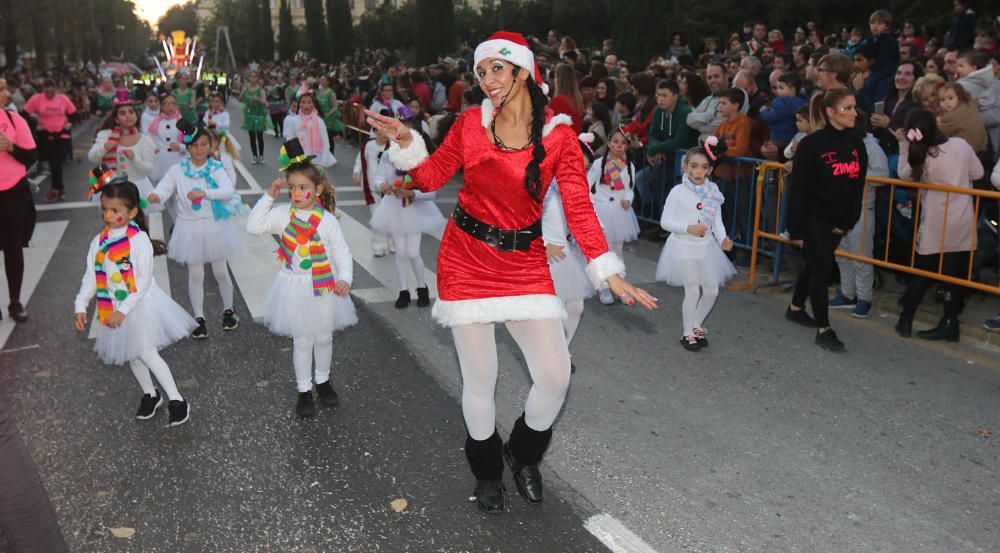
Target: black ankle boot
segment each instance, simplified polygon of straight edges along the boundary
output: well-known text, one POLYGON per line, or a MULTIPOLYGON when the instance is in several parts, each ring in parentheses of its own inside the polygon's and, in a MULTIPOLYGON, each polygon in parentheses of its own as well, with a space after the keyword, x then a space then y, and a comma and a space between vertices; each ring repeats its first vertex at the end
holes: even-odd
POLYGON ((943 318, 936 327, 928 330, 917 332, 917 336, 922 339, 935 341, 942 340, 950 342, 958 342, 960 333, 959 326, 959 322, 957 318, 943 318))
POLYGON ((503 443, 498 433, 494 432, 490 437, 483 441, 476 440, 467 434, 465 445, 466 456, 473 474, 477 480, 477 484, 474 494, 479 508, 484 511, 490 513, 502 512, 505 508, 505 489, 502 482, 503 474, 503 466, 502 453, 503 443))
POLYGON ((910 338, 912 334, 912 319, 905 318, 901 316, 895 326, 895 330, 900 337, 906 338, 910 338))
POLYGON ((400 309, 407 308, 411 301, 411 297, 408 289, 400 292, 398 297, 395 303, 395 308, 400 309))
POLYGON ((541 473, 538 466, 551 439, 552 430, 536 431, 528 427, 522 415, 515 423, 509 441, 504 447, 504 458, 512 471, 519 494, 531 503, 540 503, 543 499, 543 489, 541 473))
POLYGON ((27 321, 28 317, 28 313, 19 301, 11 301, 8 308, 8 313, 13 320, 18 323, 23 323, 27 321))
POLYGON ((419 307, 426 307, 430 305, 429 292, 429 288, 426 286, 422 287, 416 289, 417 297, 416 305, 419 307))

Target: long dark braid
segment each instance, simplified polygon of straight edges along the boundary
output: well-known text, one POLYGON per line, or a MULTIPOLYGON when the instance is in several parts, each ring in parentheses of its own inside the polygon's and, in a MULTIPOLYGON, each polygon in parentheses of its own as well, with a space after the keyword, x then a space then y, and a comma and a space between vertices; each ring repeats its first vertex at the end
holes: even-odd
POLYGON ((542 142, 543 138, 542 134, 545 121, 545 108, 549 100, 540 87, 534 80, 529 78, 526 82, 532 106, 531 142, 534 146, 532 152, 533 157, 525 169, 525 186, 530 196, 536 201, 542 202, 541 192, 543 187, 541 177, 541 164, 547 155, 542 142))

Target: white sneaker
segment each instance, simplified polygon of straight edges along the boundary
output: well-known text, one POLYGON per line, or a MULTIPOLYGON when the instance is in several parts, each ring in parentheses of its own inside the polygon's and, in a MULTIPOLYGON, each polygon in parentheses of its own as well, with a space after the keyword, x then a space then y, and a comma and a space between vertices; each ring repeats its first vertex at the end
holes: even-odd
POLYGON ((614 297, 612 293, 609 288, 600 290, 599 297, 600 302, 605 305, 611 305, 615 303, 614 297))
POLYGON ((384 247, 373 247, 373 253, 374 257, 382 257, 386 255, 386 251, 384 247))
POLYGON ((394 242, 391 237, 390 239, 389 237, 387 246, 389 254, 395 254, 395 251, 394 242))

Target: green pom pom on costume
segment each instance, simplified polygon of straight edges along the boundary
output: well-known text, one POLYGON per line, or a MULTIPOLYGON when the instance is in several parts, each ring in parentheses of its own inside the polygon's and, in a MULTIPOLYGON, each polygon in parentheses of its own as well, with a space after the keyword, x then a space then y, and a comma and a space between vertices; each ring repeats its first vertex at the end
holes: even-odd
POLYGON ((300 267, 305 270, 307 270, 311 268, 312 264, 311 260, 307 259, 305 259, 300 263, 300 267))
POLYGON ((90 176, 88 180, 88 185, 90 186, 94 186, 96 183, 97 185, 98 180, 95 176, 90 176))
POLYGON ((119 301, 124 301, 128 296, 128 292, 124 290, 118 289, 120 290, 116 290, 114 294, 115 298, 119 301))
POLYGON ((283 168, 287 168, 290 163, 290 159, 284 147, 282 147, 280 151, 278 159, 279 167, 283 168))
POLYGON ((145 210, 148 208, 148 200, 145 198, 140 198, 139 203, 139 208, 145 210))

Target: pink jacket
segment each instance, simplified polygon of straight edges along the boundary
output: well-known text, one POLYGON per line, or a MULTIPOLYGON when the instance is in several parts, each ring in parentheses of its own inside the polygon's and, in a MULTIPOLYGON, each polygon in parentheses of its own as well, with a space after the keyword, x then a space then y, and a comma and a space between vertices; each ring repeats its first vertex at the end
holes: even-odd
MULTIPOLYGON (((30 150, 36 147, 29 125, 18 113, 12 111, 0 110, 0 133, 17 147, 30 150)), ((0 191, 5 191, 14 187, 26 174, 26 168, 13 157, 10 152, 0 151, 0 191)))
POLYGON ((52 133, 60 132, 64 129, 68 121, 68 116, 76 112, 75 107, 68 97, 57 93, 51 100, 42 93, 37 93, 28 100, 23 109, 27 113, 37 115, 40 124, 45 131, 52 133))
MULTIPOLYGON (((944 252, 964 252, 973 250, 973 237, 976 230, 976 223, 973 196, 937 191, 923 191, 920 200, 920 218, 917 237, 917 253, 923 255, 936 254, 944 252)), ((968 189, 972 188, 972 182, 984 176, 984 168, 972 148, 964 139, 954 137, 938 147, 938 156, 927 155, 921 182, 939 184, 968 189)), ((912 169, 908 162, 909 142, 901 142, 898 167, 899 178, 912 181, 912 169)))

